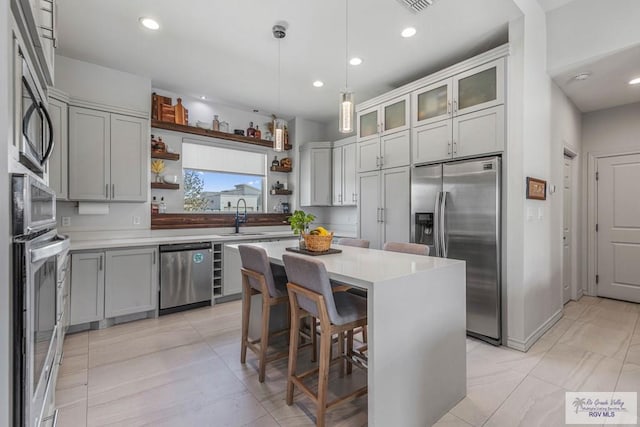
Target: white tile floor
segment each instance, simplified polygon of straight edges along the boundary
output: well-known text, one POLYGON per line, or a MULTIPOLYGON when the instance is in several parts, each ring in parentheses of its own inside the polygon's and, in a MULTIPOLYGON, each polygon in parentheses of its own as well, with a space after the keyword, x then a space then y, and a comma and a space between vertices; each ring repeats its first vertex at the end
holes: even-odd
MULTIPOLYGON (((268 366, 266 383, 257 382, 256 357, 249 351, 246 366, 239 363, 240 319, 240 302, 233 302, 216 306, 68 336, 64 348, 65 354, 56 392, 60 427, 116 425, 127 426, 299 426, 314 425, 315 408, 309 399, 299 394, 291 408, 283 402, 286 383, 286 359, 268 366)), ((435 426, 564 426, 564 391, 640 391, 640 305, 583 296, 580 301, 566 304, 564 317, 526 353, 495 347, 469 338, 467 347, 468 395, 438 422, 435 426)), ((329 426, 366 426, 367 400, 363 397, 329 411, 329 426)), ((354 375, 341 380, 332 372, 332 384, 334 394, 362 384, 367 375, 356 369, 354 375)), ((301 353, 301 363, 308 365, 308 353, 301 353)))

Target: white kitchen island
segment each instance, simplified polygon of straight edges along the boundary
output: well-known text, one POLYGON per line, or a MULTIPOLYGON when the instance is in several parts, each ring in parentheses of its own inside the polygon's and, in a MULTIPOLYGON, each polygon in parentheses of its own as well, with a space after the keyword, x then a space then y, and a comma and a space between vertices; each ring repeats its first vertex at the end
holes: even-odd
MULTIPOLYGON (((324 262, 331 279, 367 290, 368 300, 368 425, 373 426, 430 426, 461 400, 466 394, 466 300, 465 263, 461 261, 342 246, 331 246, 344 251, 340 254, 324 255, 315 258, 324 262)), ((291 240, 271 243, 251 243, 266 250, 271 262, 282 265, 282 256, 292 244, 291 240)), ((225 256, 239 256, 236 245, 229 245, 225 256)))

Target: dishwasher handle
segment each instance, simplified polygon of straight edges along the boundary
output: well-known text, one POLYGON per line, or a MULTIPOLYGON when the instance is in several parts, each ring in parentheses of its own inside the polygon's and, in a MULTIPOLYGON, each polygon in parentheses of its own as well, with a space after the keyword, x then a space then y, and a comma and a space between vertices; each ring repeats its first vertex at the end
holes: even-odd
POLYGON ((201 250, 212 249, 212 245, 211 242, 199 242, 197 243, 174 244, 168 245, 160 245, 159 248, 160 253, 169 252, 177 252, 186 251, 201 250))

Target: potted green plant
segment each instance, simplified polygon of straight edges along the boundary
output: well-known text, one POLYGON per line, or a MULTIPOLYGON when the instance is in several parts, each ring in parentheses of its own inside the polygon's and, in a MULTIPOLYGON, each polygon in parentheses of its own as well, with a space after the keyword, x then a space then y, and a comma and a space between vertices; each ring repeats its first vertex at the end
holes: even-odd
POLYGON ((301 210, 296 210, 287 220, 293 230, 294 234, 299 235, 299 244, 300 248, 304 248, 304 240, 302 236, 309 229, 309 225, 317 218, 312 214, 308 214, 301 210))

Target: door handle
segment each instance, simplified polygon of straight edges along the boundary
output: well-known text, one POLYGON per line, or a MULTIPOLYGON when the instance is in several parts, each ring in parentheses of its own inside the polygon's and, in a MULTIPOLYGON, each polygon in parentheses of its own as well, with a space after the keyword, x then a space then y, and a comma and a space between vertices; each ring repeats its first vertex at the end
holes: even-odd
POLYGON ((53 150, 54 146, 53 130, 53 126, 52 121, 45 105, 41 101, 39 104, 39 108, 46 118, 48 131, 48 145, 46 150, 43 156, 40 162, 43 166, 49 158, 53 150))
POLYGON ((440 207, 441 211, 440 212, 440 220, 441 224, 440 229, 441 243, 442 253, 442 257, 447 258, 448 256, 448 251, 446 239, 445 220, 446 205, 447 197, 448 192, 442 192, 442 199, 440 207))
POLYGON ((112 199, 115 199, 115 184, 112 184, 112 199))
POLYGON ((109 184, 105 184, 105 195, 108 200, 109 197, 109 184))

